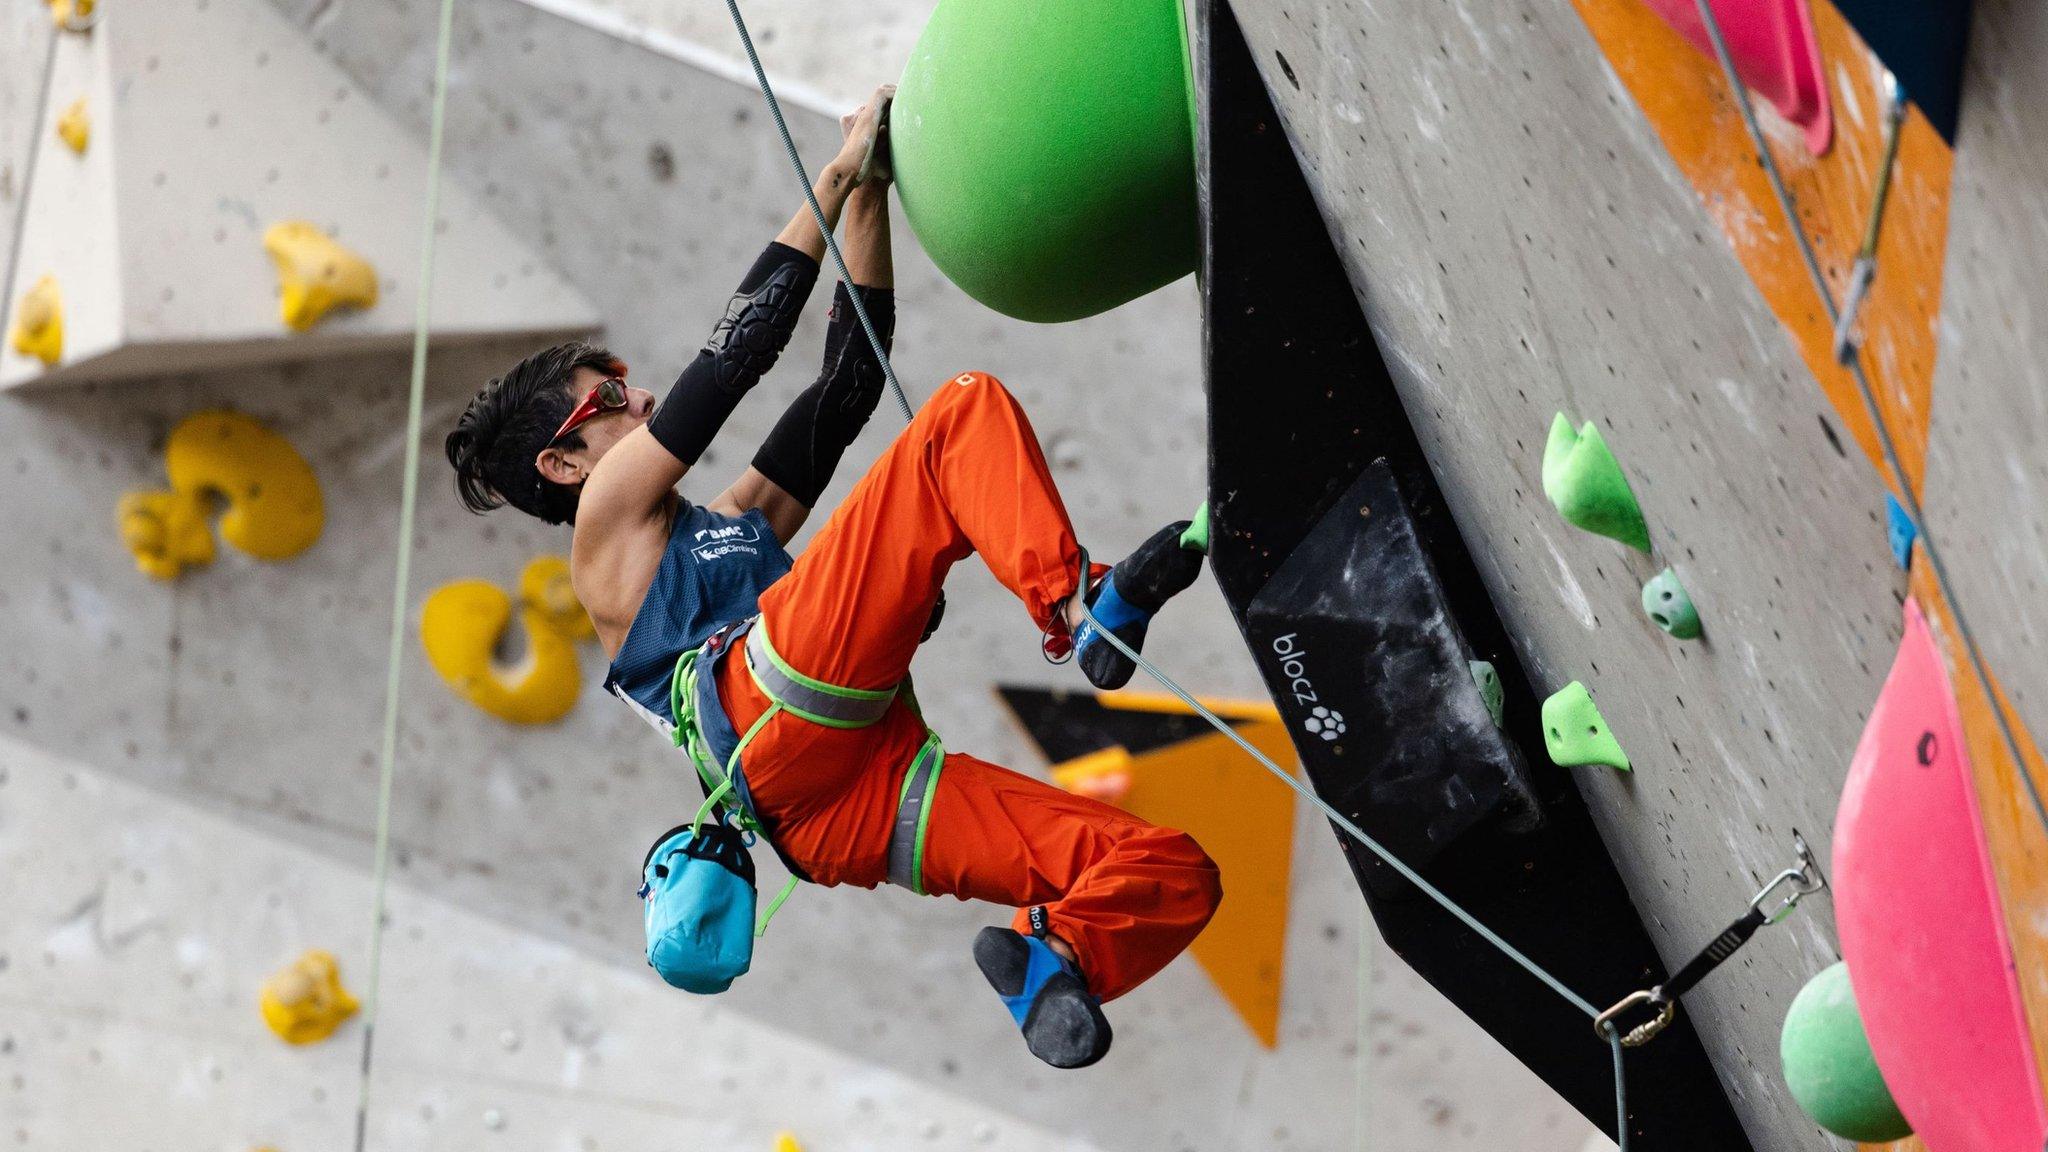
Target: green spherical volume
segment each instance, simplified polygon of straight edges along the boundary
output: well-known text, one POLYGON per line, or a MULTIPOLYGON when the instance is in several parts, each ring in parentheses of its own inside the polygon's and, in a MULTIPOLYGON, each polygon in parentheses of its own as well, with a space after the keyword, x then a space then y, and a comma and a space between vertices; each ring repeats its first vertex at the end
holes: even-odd
POLYGON ((1869 1144, 1896 1141, 1912 1134, 1883 1080, 1873 1056, 1859 1016, 1846 964, 1838 962, 1815 976, 1796 997, 1788 1013, 1781 1036, 1781 1057, 1787 1084, 1795 1100, 1818 1125, 1845 1139, 1869 1144))
POLYGON ((1198 250, 1189 65, 1180 0, 941 0, 912 53, 891 112, 892 163, 904 214, 934 263, 964 292, 1001 313, 1032 322, 1061 322, 1100 313, 1177 279, 1196 268, 1198 250))

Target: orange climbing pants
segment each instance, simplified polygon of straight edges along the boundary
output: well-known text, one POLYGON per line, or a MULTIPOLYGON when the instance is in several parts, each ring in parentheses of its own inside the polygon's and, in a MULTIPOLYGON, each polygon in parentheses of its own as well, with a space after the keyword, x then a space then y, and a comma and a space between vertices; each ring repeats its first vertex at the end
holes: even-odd
MULTIPOLYGON (((1042 629, 1051 626, 1057 603, 1076 590, 1081 551, 1030 424, 1018 403, 993 376, 967 372, 944 385, 861 480, 785 576, 762 594, 761 615, 777 650, 791 666, 810 677, 851 689, 882 689, 903 681, 949 568, 976 551, 1042 629)), ((1053 932, 1073 946, 1091 991, 1105 1001, 1131 990, 1182 951, 1206 925, 1222 896, 1217 868, 1191 837, 950 749, 932 795, 922 881, 927 892, 1016 906, 1015 928, 1029 932, 1028 908, 1043 906, 1053 932)), ((857 730, 834 729, 782 712, 771 719, 744 752, 744 768, 754 803, 774 830, 775 843, 818 883, 873 886, 887 879, 887 851, 904 775, 927 734, 923 721, 900 695, 881 722, 857 730)), ((771 704, 736 658, 719 662, 718 692, 738 730, 745 732, 771 704)))

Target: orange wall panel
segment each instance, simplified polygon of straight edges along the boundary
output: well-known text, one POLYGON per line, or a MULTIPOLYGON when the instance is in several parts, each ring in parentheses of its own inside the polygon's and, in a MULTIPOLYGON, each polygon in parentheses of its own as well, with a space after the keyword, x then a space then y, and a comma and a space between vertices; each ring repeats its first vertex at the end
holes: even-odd
MULTIPOLYGON (((1698 51, 1638 0, 1573 0, 1579 13, 1682 172, 1688 179, 1855 439, 1882 469, 1878 439, 1852 375, 1832 357, 1832 330, 1718 64, 1698 51)), ((1862 313, 1866 368, 1916 492, 1923 474, 1946 238, 1952 151, 1915 108, 1905 123, 1878 255, 1878 274, 1862 313)), ((1762 100, 1753 100, 1835 296, 1843 296, 1867 223, 1883 148, 1878 62, 1831 4, 1817 0, 1812 8, 1835 112, 1834 145, 1817 158, 1804 148, 1798 131, 1762 100)))

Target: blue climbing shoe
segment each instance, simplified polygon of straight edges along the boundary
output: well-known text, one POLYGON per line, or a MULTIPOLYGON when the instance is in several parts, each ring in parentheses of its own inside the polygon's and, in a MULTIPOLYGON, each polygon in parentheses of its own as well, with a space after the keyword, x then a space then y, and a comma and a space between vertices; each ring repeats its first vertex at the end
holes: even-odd
MULTIPOLYGON (((1167 600, 1189 587, 1200 573, 1203 553, 1182 542, 1192 523, 1183 519, 1161 529, 1117 565, 1089 591, 1086 602, 1099 622, 1132 649, 1141 651, 1150 621, 1167 600)), ((1085 621, 1074 633, 1073 646, 1076 658, 1088 680, 1098 689, 1113 690, 1126 685, 1135 671, 1135 664, 1100 635, 1093 621, 1085 621)))
POLYGON ((987 927, 980 932, 972 946, 976 963, 1020 1027, 1032 1054, 1055 1068, 1082 1068, 1099 1061, 1111 1046, 1112 1032, 1096 998, 1088 992, 1079 972, 1036 936, 1026 936, 1007 928, 987 927))

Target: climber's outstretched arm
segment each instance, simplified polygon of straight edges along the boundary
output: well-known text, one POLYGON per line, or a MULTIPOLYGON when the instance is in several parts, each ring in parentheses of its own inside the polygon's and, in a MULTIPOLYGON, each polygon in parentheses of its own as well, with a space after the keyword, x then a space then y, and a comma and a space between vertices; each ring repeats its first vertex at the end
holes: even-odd
MULTIPOLYGON (((646 425, 629 433, 603 458, 587 480, 578 508, 579 551, 601 548, 603 539, 615 529, 632 530, 663 514, 676 484, 704 453, 745 394, 770 370, 788 341, 818 276, 823 239, 806 202, 745 275, 707 342, 681 374, 646 425)), ((814 191, 829 226, 837 226, 869 148, 860 128, 872 134, 875 117, 864 109, 847 120, 848 137, 839 154, 821 170, 814 191)))
MULTIPOLYGON (((840 152, 819 173, 812 190, 829 227, 836 230, 842 210, 861 185, 876 193, 884 187, 887 180, 861 182, 863 166, 867 166, 871 176, 876 166, 870 162, 876 152, 887 149, 880 132, 881 113, 893 96, 895 85, 881 85, 864 105, 841 117, 842 145, 840 152)), ((803 252, 817 262, 823 259, 826 245, 807 202, 799 206, 776 241, 803 252)), ((849 244, 842 244, 842 252, 857 280, 864 275, 849 244)), ((881 170, 886 172, 885 160, 881 170)))
MULTIPOLYGON (((709 507, 732 516, 759 507, 782 542, 792 539, 817 503, 844 452, 871 416, 885 383, 880 360, 854 312, 847 283, 837 285, 826 338, 822 371, 815 383, 796 397, 755 456, 751 467, 709 507)), ((848 272, 886 349, 894 328, 893 274, 885 155, 870 165, 868 178, 845 199, 840 244, 848 272)), ((866 135, 875 131, 875 116, 869 109, 881 105, 893 93, 885 86, 868 105, 841 120, 847 143, 840 159, 860 164, 866 157, 866 135)), ((784 235, 803 240, 796 220, 784 235)))

